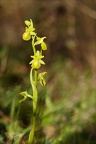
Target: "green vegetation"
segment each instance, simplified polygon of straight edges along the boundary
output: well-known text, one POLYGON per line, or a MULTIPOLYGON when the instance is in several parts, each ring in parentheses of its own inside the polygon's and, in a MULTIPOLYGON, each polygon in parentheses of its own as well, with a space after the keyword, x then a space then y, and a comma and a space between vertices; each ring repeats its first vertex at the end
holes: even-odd
POLYGON ((36 1, 28 0, 24 1, 16 0, 0 0, 0 21, 1 19, 0 28, 0 144, 72 144, 96 144, 96 31, 96 0, 62 0, 64 1, 56 0, 34 0, 36 1), (31 17, 30 21, 26 20, 24 25, 24 19, 28 19, 31 17), (32 21, 34 21, 34 26, 32 21))
MULTIPOLYGON (((96 130, 95 128, 96 124, 96 96, 95 79, 95 75, 90 71, 86 70, 80 71, 75 67, 71 61, 67 61, 66 63, 61 60, 57 61, 53 64, 51 66, 46 68, 48 72, 47 77, 47 81, 46 90, 39 87, 39 96, 37 113, 37 125, 35 131, 36 133, 34 141, 34 144, 70 144, 95 144, 96 140, 96 134, 95 136, 96 130)), ((18 93, 25 87, 17 86, 7 89, 1 86, 0 91, 0 125, 4 125, 0 127, 1 131, 0 136, 0 142, 3 143, 7 140, 10 144, 14 140, 14 144, 22 143, 28 139, 28 135, 30 130, 30 121, 31 123, 30 117, 32 112, 31 109, 31 100, 29 99, 20 104, 18 103, 21 98, 18 93), (4 126, 5 127, 5 131, 1 128, 4 126)), ((30 86, 28 86, 28 91, 31 92, 30 86)))

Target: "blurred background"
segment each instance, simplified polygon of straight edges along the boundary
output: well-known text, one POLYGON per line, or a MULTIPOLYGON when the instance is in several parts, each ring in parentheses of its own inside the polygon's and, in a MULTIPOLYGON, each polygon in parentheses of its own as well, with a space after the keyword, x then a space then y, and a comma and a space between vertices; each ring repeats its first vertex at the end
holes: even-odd
MULTIPOLYGON (((38 117, 39 121, 40 128, 35 129, 40 132, 38 137, 37 135, 34 143, 39 144, 71 144, 95 144, 96 142, 96 97, 96 0, 29 0, 0 0, 0 143, 9 142, 8 135, 6 136, 5 132, 11 133, 11 130, 16 136, 16 131, 20 134, 22 130, 26 133, 25 130, 29 126, 30 122, 30 100, 21 105, 18 102, 21 97, 19 99, 19 94, 21 90, 27 89, 30 91, 29 73, 30 69, 29 63, 30 61, 30 55, 32 55, 31 42, 26 42, 22 40, 22 35, 25 29, 24 21, 32 19, 37 32, 39 37, 45 36, 47 37, 46 42, 48 50, 44 52, 46 65, 41 68, 41 72, 44 70, 48 72, 46 77, 47 83, 46 88, 41 88, 39 85, 40 97, 39 104, 41 112, 38 117)), ((18 141, 13 137, 10 141, 14 140, 14 144, 22 143, 20 136, 18 141)))

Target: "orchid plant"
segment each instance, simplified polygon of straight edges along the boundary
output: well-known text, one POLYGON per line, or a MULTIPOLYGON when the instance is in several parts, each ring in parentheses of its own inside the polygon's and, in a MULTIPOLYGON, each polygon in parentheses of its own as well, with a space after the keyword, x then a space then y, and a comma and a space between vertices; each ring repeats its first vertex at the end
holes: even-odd
POLYGON ((26 91, 21 92, 20 95, 24 98, 19 101, 20 103, 24 101, 28 98, 30 98, 32 101, 33 114, 32 117, 32 128, 29 134, 28 143, 29 144, 33 144, 35 131, 36 121, 37 108, 38 96, 37 84, 39 81, 41 85, 44 86, 46 85, 46 81, 45 81, 44 77, 46 73, 46 72, 39 73, 38 70, 39 68, 40 70, 41 65, 45 65, 45 63, 42 59, 44 58, 43 51, 43 50, 47 50, 47 47, 45 41, 44 43, 44 39, 47 37, 38 37, 36 31, 35 33, 35 28, 34 28, 32 20, 30 18, 29 22, 28 20, 25 20, 25 26, 26 24, 25 31, 22 36, 23 40, 27 41, 31 40, 32 47, 33 51, 33 55, 31 57, 32 59, 29 64, 31 65, 30 74, 30 81, 32 89, 32 95, 30 94, 26 91), (40 45, 39 50, 37 48, 38 45, 40 45))

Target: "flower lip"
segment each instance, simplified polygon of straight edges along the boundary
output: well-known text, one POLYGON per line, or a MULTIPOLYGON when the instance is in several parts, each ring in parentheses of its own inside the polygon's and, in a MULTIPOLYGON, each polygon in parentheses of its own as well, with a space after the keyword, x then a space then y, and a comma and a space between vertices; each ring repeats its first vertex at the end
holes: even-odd
POLYGON ((31 37, 29 32, 24 32, 22 37, 24 41, 25 40, 26 41, 30 40, 31 37))

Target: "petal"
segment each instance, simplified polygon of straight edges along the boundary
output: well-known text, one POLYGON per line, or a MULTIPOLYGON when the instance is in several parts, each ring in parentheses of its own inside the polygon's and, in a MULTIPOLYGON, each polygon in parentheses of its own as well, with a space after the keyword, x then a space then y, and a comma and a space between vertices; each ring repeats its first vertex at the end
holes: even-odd
POLYGON ((33 22, 31 18, 30 20, 32 28, 33 26, 33 22))

